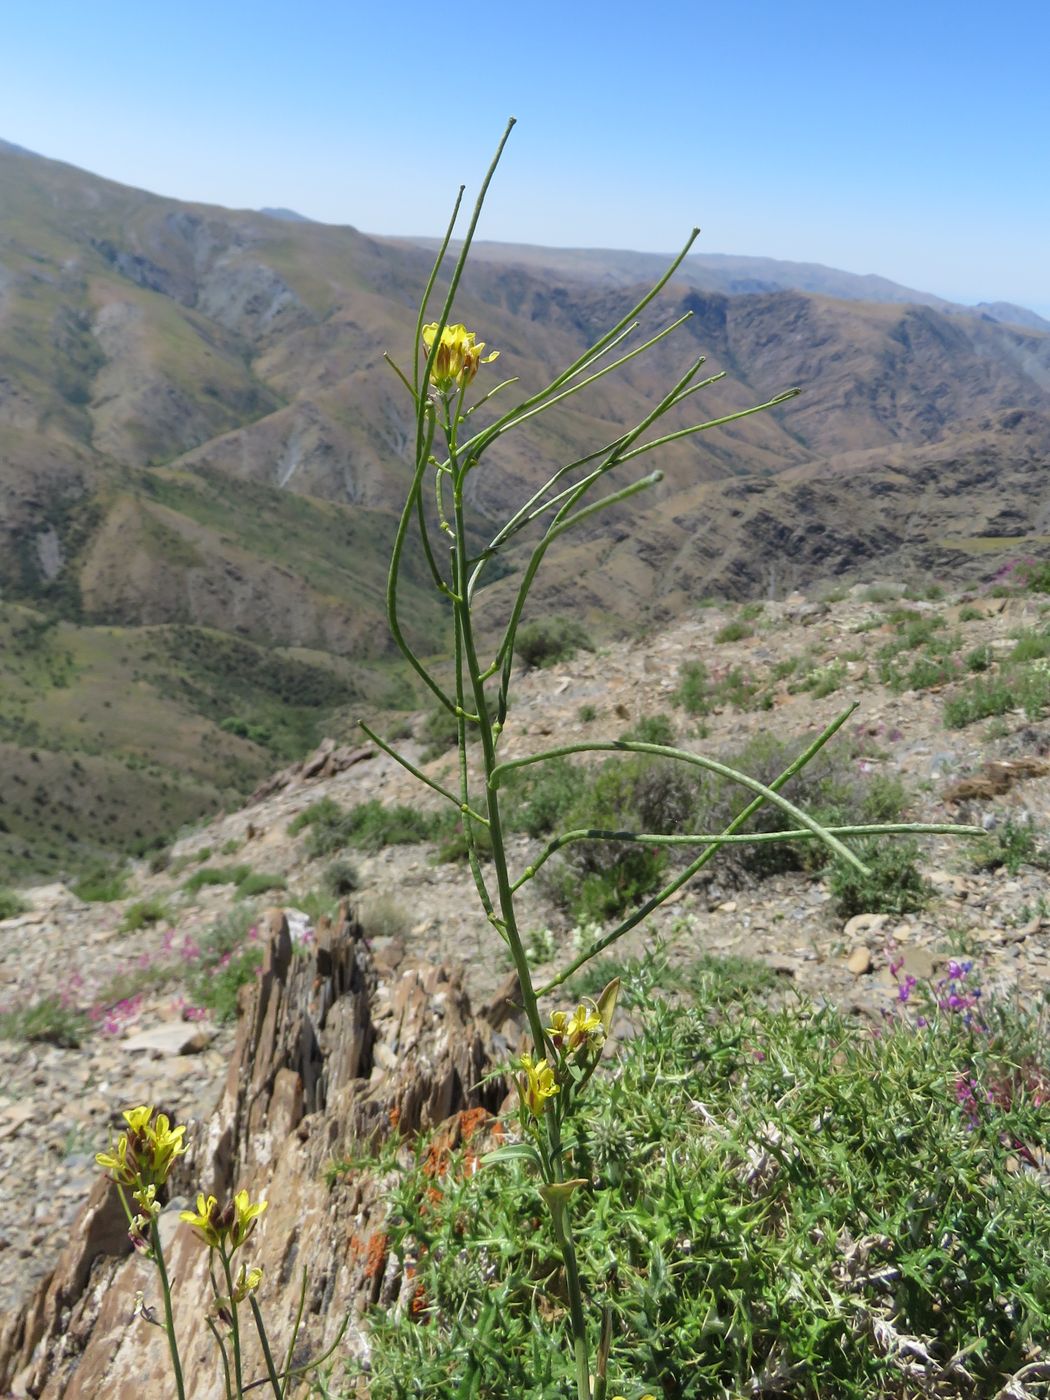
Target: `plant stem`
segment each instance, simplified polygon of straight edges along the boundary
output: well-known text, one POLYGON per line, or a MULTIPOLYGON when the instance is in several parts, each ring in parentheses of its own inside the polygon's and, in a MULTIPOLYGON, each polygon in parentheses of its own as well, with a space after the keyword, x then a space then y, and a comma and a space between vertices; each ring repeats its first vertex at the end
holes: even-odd
POLYGON ((274 1363, 260 1308, 253 1294, 249 1294, 249 1301, 263 1352, 268 1375, 275 1395, 276 1400, 283 1400, 283 1390, 274 1363))
POLYGON ((185 1400, 185 1387, 174 1326, 170 1284, 162 1249, 159 1220, 155 1214, 152 1219, 151 1235, 154 1255, 161 1281, 165 1315, 165 1325, 176 1385, 178 1400, 185 1400))
POLYGON ((233 1352, 235 1387, 237 1400, 243 1400, 243 1378, 239 1328, 238 1307, 234 1294, 234 1285, 229 1256, 221 1245, 218 1251, 221 1260, 226 1281, 230 1306, 231 1338, 233 1352))
MULTIPOLYGON (((516 923, 514 897, 503 840, 498 786, 489 780, 496 767, 495 739, 473 636, 472 618, 466 592, 467 562, 463 513, 463 475, 455 481, 454 496, 455 519, 454 582, 461 665, 465 664, 478 716, 488 805, 489 830, 502 926, 521 985, 522 999, 538 1058, 546 1052, 546 1041, 529 963, 516 923)), ((571 1228, 566 1218, 564 1202, 552 1208, 556 1236, 565 1269, 579 1400, 591 1400, 588 1354, 581 1285, 571 1228)), ((549 1119, 552 1160, 556 1179, 564 1180, 559 1127, 553 1113, 549 1119)))

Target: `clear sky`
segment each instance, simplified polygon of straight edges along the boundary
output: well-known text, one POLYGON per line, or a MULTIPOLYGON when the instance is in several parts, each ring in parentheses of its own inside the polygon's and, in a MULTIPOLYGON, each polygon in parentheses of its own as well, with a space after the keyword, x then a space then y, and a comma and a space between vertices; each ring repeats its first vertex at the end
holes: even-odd
POLYGON ((633 4, 537 0, 527 5, 422 4, 417 0, 301 0, 296 6, 265 0, 184 0, 170 7, 119 0, 0 0, 0 138, 161 194, 240 207, 289 206, 308 216, 377 233, 437 234, 458 183, 474 189, 509 114, 519 118, 479 236, 561 246, 676 250, 694 222, 704 228, 698 250, 789 258, 878 274, 961 301, 1010 299, 1050 315, 1050 9, 1045 0, 880 0, 734 0, 633 4))

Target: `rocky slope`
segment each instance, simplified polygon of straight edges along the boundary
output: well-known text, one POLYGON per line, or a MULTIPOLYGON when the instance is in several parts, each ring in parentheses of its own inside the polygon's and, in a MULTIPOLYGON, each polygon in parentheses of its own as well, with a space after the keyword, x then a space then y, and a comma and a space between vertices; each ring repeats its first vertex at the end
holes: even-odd
MULTIPOLYGON (((118 903, 84 905, 59 885, 29 890, 30 911, 0 924, 0 998, 9 1035, 18 1023, 11 1014, 51 999, 45 1040, 0 1040, 5 1089, 0 1108, 2 1298, 10 1310, 0 1346, 0 1373, 17 1393, 88 1396, 100 1387, 131 1396, 133 1366, 163 1364, 132 1329, 130 1301, 145 1276, 121 1254, 120 1234, 92 1160, 128 1103, 152 1101, 190 1123, 193 1153, 177 1183, 183 1198, 197 1182, 250 1184, 277 1202, 257 1234, 279 1315, 305 1263, 323 1296, 309 1345, 327 1340, 342 1311, 381 1295, 394 1304, 403 1281, 370 1265, 369 1244, 382 1230, 381 1182, 364 1165, 344 1175, 331 1195, 323 1174, 330 1160, 353 1157, 376 1124, 431 1122, 476 1102, 465 1093, 488 1054, 499 1060, 515 1042, 512 1026, 493 1039, 497 1010, 475 1024, 467 1006, 501 1005, 507 976, 462 864, 435 864, 433 845, 401 845, 352 856, 360 888, 350 897, 361 931, 320 919, 325 859, 312 857, 294 819, 324 796, 348 806, 371 799, 427 805, 413 779, 373 748, 330 746, 266 784, 253 803, 181 838, 165 870, 136 866, 132 886, 118 903), (231 960, 256 947, 266 950, 259 981, 250 970, 235 1024, 202 1013, 202 988, 218 984, 231 960), (238 901, 231 885, 192 877, 237 862, 284 882, 284 891, 238 901), (141 900, 157 901, 157 922, 126 930, 129 911, 141 900), (208 959, 216 930, 234 927, 229 959, 208 959), (81 1044, 56 1044, 73 1029, 81 1044), (450 959, 463 974, 436 971, 450 959)), ((948 635, 961 664, 946 678, 903 689, 879 681, 887 650, 913 663, 890 587, 858 588, 837 602, 795 596, 745 619, 735 607, 710 608, 649 638, 520 676, 505 742, 508 757, 573 736, 616 737, 644 717, 665 713, 678 733, 705 753, 738 752, 745 739, 768 733, 804 742, 849 702, 860 706, 840 740, 858 774, 901 777, 909 789, 908 818, 975 822, 996 831, 1029 830, 1035 855, 1050 819, 1050 726, 1041 709, 947 729, 944 706, 1004 673, 1019 634, 1044 634, 1044 596, 1033 593, 913 602, 905 608, 916 635, 948 635), (703 659, 717 694, 702 740, 675 698, 683 663, 703 659), (769 690, 771 708, 749 709, 733 676, 769 690), (984 670, 967 671, 960 659, 977 654, 984 670)), ((832 999, 878 1022, 900 993, 889 963, 901 959, 905 975, 936 983, 951 956, 974 958, 985 991, 1038 999, 1050 981, 1050 919, 1044 870, 1031 863, 977 870, 971 843, 935 837, 924 842, 923 869, 934 891, 926 910, 908 915, 839 915, 826 883, 800 871, 742 881, 723 863, 628 939, 624 956, 661 944, 673 965, 732 953, 773 969, 791 995, 832 999)), ((581 937, 541 885, 529 886, 521 911, 537 956, 556 970, 581 937)), ((180 1277, 196 1277, 201 1257, 174 1219, 169 1212, 180 1277)), ((515 835, 511 855, 523 866, 542 844, 515 835)), ((429 761, 435 777, 451 767, 449 756, 429 761)), ((418 760, 421 743, 402 741, 418 760)))

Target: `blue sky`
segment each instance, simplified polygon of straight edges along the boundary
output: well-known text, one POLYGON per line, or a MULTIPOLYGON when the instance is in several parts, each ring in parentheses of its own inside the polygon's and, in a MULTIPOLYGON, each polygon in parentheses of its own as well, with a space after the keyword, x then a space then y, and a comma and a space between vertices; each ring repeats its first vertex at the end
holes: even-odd
POLYGON ((695 222, 704 228, 699 250, 791 258, 879 274, 962 301, 1011 299, 1050 315, 1050 5, 1019 0, 996 7, 967 0, 797 1, 793 6, 761 0, 634 5, 537 1, 525 6, 301 0, 295 7, 266 0, 187 0, 174 7, 84 0, 7 0, 0 8, 0 137, 115 179, 174 196, 236 206, 286 205, 312 217, 382 233, 439 233, 458 183, 474 188, 509 114, 519 119, 480 231, 483 237, 558 245, 673 250, 695 222))

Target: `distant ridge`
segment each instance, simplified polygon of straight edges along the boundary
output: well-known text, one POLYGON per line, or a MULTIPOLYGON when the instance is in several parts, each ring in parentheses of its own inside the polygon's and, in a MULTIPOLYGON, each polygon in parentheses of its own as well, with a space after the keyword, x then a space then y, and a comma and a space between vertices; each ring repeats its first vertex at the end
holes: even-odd
MULTIPOLYGON (((1050 322, 1030 309, 1002 301, 969 306, 912 288, 875 274, 857 274, 819 264, 731 254, 692 254, 685 259, 675 277, 699 290, 733 296, 796 291, 844 300, 887 304, 928 306, 948 315, 966 315, 1050 333, 1050 322)), ((545 273, 610 287, 622 287, 655 280, 665 269, 673 255, 608 249, 562 248, 495 242, 475 242, 472 248, 473 259, 519 266, 534 274, 545 273)), ((436 249, 439 240, 424 238, 410 240, 420 246, 436 249)))
POLYGON ((263 207, 258 211, 262 214, 273 219, 282 221, 307 223, 313 221, 291 209, 282 207, 263 207))

